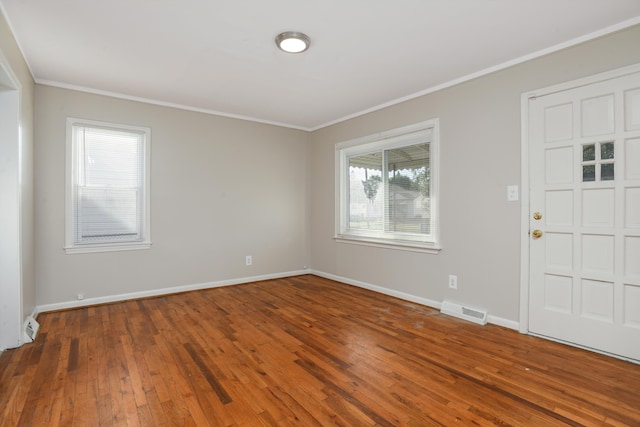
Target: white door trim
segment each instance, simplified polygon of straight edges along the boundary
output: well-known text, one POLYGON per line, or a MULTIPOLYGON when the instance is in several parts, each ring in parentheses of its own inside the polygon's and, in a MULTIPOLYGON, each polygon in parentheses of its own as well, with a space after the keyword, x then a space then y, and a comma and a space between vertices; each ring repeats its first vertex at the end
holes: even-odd
POLYGON ((20 122, 21 100, 21 85, 1 50, 0 52, 0 111, 2 118, 0 122, 0 152, 3 169, 0 173, 0 197, 5 205, 0 216, 0 235, 3 236, 0 242, 0 308, 0 352, 7 348, 17 347, 23 344, 22 327, 23 320, 22 279, 22 239, 21 206, 22 191, 21 184, 21 145, 20 122))
POLYGON ((628 66, 606 72, 528 92, 521 94, 521 198, 521 225, 520 290, 520 300, 519 333, 529 334, 529 303, 530 269, 529 262, 530 254, 529 247, 530 243, 529 232, 530 197, 529 168, 529 125, 528 121, 529 113, 529 99, 535 98, 600 82, 620 77, 640 71, 640 63, 628 66))

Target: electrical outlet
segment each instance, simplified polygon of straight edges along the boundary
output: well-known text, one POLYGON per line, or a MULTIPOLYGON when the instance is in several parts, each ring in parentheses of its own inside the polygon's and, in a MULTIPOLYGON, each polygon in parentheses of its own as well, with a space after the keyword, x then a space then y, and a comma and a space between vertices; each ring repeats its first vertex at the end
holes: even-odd
POLYGON ((246 255, 246 261, 245 259, 246 266, 251 266, 252 264, 252 256, 248 255, 247 257, 246 255))
POLYGON ((77 300, 82 300, 84 299, 84 295, 82 293, 78 293, 77 296, 77 300))
POLYGON ((453 275, 449 275, 449 279, 448 284, 449 284, 449 288, 453 289, 457 289, 457 276, 453 275))

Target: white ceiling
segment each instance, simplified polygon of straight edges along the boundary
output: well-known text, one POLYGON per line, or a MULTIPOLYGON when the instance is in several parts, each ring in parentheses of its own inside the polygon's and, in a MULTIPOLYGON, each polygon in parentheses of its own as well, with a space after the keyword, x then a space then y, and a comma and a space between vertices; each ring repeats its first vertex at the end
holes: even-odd
POLYGON ((37 82, 107 94, 311 130, 493 70, 601 35, 640 23, 640 0, 627 0, 235 0, 0 0, 2 8, 37 82), (313 40, 310 50, 297 56, 279 51, 274 44, 275 35, 286 30, 304 31, 313 40))

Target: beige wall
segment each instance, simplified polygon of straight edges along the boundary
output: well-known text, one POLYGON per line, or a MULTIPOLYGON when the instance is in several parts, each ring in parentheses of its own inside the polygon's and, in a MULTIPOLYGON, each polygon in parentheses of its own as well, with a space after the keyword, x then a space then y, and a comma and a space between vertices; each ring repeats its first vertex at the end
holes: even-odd
POLYGON ((34 82, 29 69, 20 51, 8 25, 2 13, 0 13, 0 51, 7 61, 13 75, 19 80, 21 88, 20 93, 20 130, 21 134, 20 155, 21 159, 20 168, 20 176, 21 186, 20 190, 21 242, 21 263, 22 297, 23 305, 22 310, 24 317, 32 313, 36 305, 35 264, 34 239, 33 170, 33 120, 34 98, 34 82))
POLYGON ((135 102, 40 85, 36 85, 36 148, 35 152, 37 296, 39 306, 74 301, 79 292, 86 298, 94 298, 296 271, 309 264, 308 193, 308 144, 310 135, 302 131, 135 102), (65 177, 65 128, 67 116, 151 127, 151 232, 152 248, 148 250, 67 255, 64 251, 65 177), (245 267, 245 255, 253 255, 253 266, 245 267))
POLYGON ((506 186, 520 183, 521 140, 520 113, 521 93, 640 62, 640 25, 629 29, 431 94, 316 131, 312 134, 311 153, 311 257, 314 270, 384 288, 394 292, 435 301, 450 299, 489 310, 489 314, 511 322, 519 321, 520 251, 520 203, 506 201, 506 186), (429 119, 440 117, 441 147, 441 236, 444 249, 437 255, 336 243, 332 238, 334 234, 334 147, 336 143, 429 119), (448 274, 458 275, 458 290, 448 290, 448 274))

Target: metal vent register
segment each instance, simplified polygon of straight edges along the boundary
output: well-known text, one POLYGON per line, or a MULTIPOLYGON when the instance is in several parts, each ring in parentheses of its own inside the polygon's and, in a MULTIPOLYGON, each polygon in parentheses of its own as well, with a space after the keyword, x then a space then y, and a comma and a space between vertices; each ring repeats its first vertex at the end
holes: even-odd
POLYGON ((40 325, 32 316, 29 316, 26 321, 24 325, 24 342, 27 343, 33 342, 36 338, 40 325))
POLYGON ((487 322, 488 311, 461 305, 460 304, 445 300, 442 304, 441 309, 441 313, 442 313, 456 317, 476 323, 484 326, 487 322))

